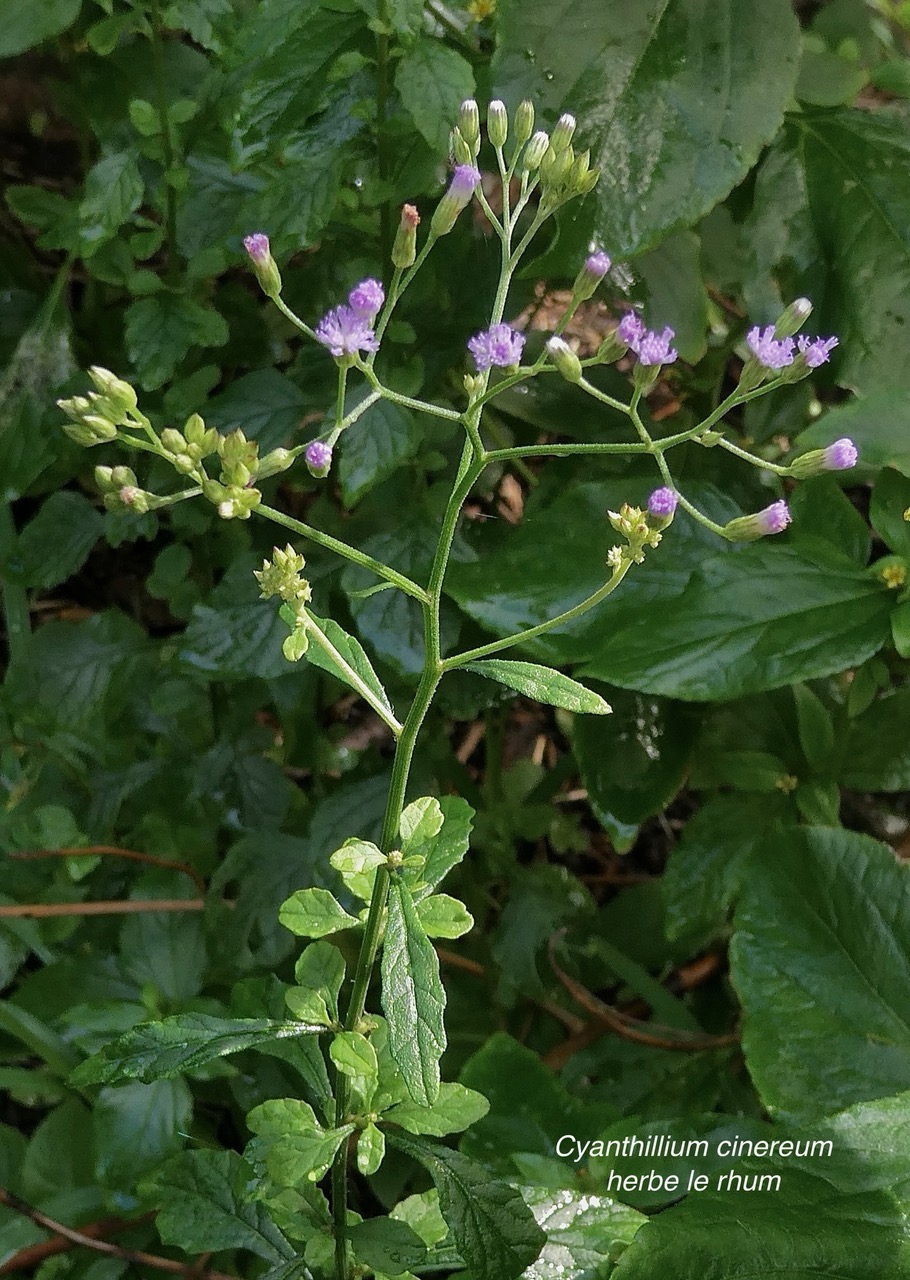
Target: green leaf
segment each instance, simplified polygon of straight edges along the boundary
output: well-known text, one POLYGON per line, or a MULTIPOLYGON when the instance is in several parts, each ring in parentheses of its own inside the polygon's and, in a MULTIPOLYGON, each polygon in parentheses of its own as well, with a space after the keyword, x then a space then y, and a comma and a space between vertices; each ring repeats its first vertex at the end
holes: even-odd
POLYGON ((367 1092, 374 1088, 378 1075, 378 1064, 375 1050, 368 1039, 359 1032, 342 1031, 334 1036, 329 1047, 329 1054, 336 1068, 344 1074, 356 1080, 366 1082, 367 1092))
POLYGON ((910 789, 910 741, 907 734, 907 726, 910 721, 910 689, 899 689, 875 702, 863 713, 851 721, 843 743, 843 761, 839 779, 843 785, 862 791, 897 792, 910 789))
POLYGON ((430 1107, 421 1106, 409 1101, 402 1102, 384 1114, 383 1119, 395 1123, 413 1134, 427 1134, 440 1137, 467 1129, 485 1116, 489 1110, 489 1102, 479 1093, 458 1083, 442 1083, 437 1101, 430 1107))
POLYGON ((910 559, 910 522, 904 519, 904 512, 910 509, 910 480, 893 468, 884 468, 880 474, 873 489, 870 512, 871 523, 892 552, 910 559))
POLYGON ((192 1119, 193 1097, 184 1080, 156 1080, 150 1084, 135 1081, 119 1087, 102 1089, 94 1105, 94 1120, 97 1176, 106 1186, 116 1190, 124 1185, 134 1186, 137 1180, 181 1148, 184 1134, 192 1119))
POLYGON ((74 491, 64 490, 51 495, 22 531, 18 544, 18 555, 21 560, 27 587, 49 589, 66 581, 81 568, 102 532, 103 518, 83 494, 74 491))
POLYGON ((546 1242, 538 1258, 526 1274, 530 1280, 585 1280, 589 1277, 605 1278, 611 1274, 618 1257, 647 1219, 635 1210, 606 1196, 566 1190, 552 1192, 544 1188, 523 1188, 522 1193, 538 1224, 546 1235, 546 1242))
POLYGON ((503 684, 536 701, 578 713, 609 714, 612 708, 601 696, 558 671, 532 663, 508 660, 490 659, 466 664, 466 669, 503 684))
POLYGON ((0 58, 10 58, 62 32, 76 20, 81 8, 81 0, 44 0, 38 5, 32 0, 5 0, 2 11, 2 33, 0 37, 0 58))
POLYGON ((319 938, 358 925, 359 921, 344 910, 329 891, 315 887, 298 891, 285 901, 279 910, 279 922, 297 936, 319 938))
POLYGON ((100 1053, 82 1063, 72 1074, 72 1082, 79 1087, 89 1084, 110 1084, 130 1080, 149 1081, 168 1078, 193 1071, 213 1059, 259 1046, 277 1040, 318 1033, 322 1027, 290 1022, 284 1023, 268 1020, 222 1018, 202 1013, 191 1012, 137 1026, 107 1045, 100 1053))
POLYGON ((206 423, 226 433, 240 427, 248 438, 258 441, 261 456, 277 447, 286 445, 293 441, 308 404, 303 394, 292 380, 272 368, 256 370, 237 378, 221 393, 210 400, 205 410, 206 423))
POLYGON ((892 466, 905 475, 910 475, 910 393, 897 390, 873 392, 830 410, 799 436, 800 450, 824 447, 843 436, 850 436, 860 452, 857 473, 861 476, 872 475, 884 467, 892 466))
POLYGON ((140 205, 144 192, 144 183, 134 154, 128 151, 107 154, 90 169, 86 177, 84 194, 79 209, 84 256, 89 256, 114 235, 140 205))
POLYGON ((468 851, 474 810, 463 798, 449 796, 437 801, 443 816, 443 824, 437 835, 424 847, 419 850, 415 846, 408 849, 409 853, 422 852, 426 859, 424 866, 418 869, 404 868, 402 874, 404 881, 409 884, 416 899, 421 898, 441 883, 444 878, 465 856, 468 851))
POLYGON ((232 1150, 201 1150, 182 1153, 165 1164, 143 1187, 143 1195, 158 1207, 156 1227, 163 1243, 178 1247, 189 1255, 235 1248, 247 1250, 274 1264, 294 1257, 294 1250, 272 1221, 262 1202, 246 1198, 254 1178, 252 1168, 232 1150))
POLYGON ((819 697, 805 685, 796 683, 793 687, 793 694, 796 704, 798 728, 800 744, 807 760, 815 769, 821 769, 829 760, 835 746, 835 731, 832 716, 819 697))
POLYGON ((744 877, 731 950, 731 975, 745 1011, 743 1045, 749 1070, 767 1108, 773 1113, 808 1119, 851 1103, 896 1092, 910 1084, 910 1026, 906 998, 910 975, 910 945, 904 923, 910 906, 910 869, 896 861, 891 849, 863 836, 839 829, 795 829, 764 844, 755 857, 762 873, 744 877))
POLYGON ((157 389, 170 379, 185 356, 195 347, 216 347, 226 344, 229 335, 226 322, 218 312, 206 307, 183 294, 164 291, 136 300, 127 308, 125 324, 125 342, 131 361, 137 372, 139 383, 145 390, 157 389))
POLYGON ((537 958, 559 926, 569 920, 578 919, 591 910, 593 904, 587 889, 562 866, 543 863, 526 868, 522 866, 512 880, 508 902, 500 917, 491 945, 492 953, 500 969, 500 995, 513 1002, 517 993, 523 992, 541 999, 545 991, 537 966, 537 958))
POLYGON ((377 1217, 355 1224, 348 1229, 348 1236, 358 1261, 385 1275, 396 1276, 420 1266, 426 1259, 427 1247, 414 1230, 405 1222, 389 1217, 377 1217))
POLYGON ((376 871, 379 866, 386 864, 386 856, 372 842, 351 838, 331 856, 330 863, 340 874, 347 888, 354 894, 365 902, 369 902, 372 894, 376 871))
POLYGON ((417 856, 427 857, 444 825, 444 815, 439 801, 433 797, 422 797, 407 805, 402 813, 399 825, 403 854, 408 857, 417 856))
MULTIPOLYGON (((313 615, 313 619, 343 660, 348 664, 390 714, 394 714, 388 696, 363 648, 357 639, 349 634, 333 619, 322 619, 313 615)), ((347 686, 355 688, 346 672, 319 643, 313 640, 307 651, 307 660, 313 665, 328 672, 347 686)))
POLYGON ((669 324, 675 330, 674 345, 683 360, 693 364, 701 359, 707 350, 708 298, 703 276, 700 239, 693 231, 685 231, 670 236, 655 249, 642 256, 636 263, 636 274, 640 276, 645 289, 645 318, 650 327, 657 329, 669 324))
POLYGON ((455 939, 469 932, 474 927, 474 918, 460 901, 446 894, 436 894, 422 899, 416 903, 418 918, 428 937, 437 938, 455 939))
POLYGON ((890 600, 886 589, 844 557, 820 544, 811 553, 803 547, 755 545, 734 554, 715 555, 698 567, 686 589, 657 614, 643 612, 635 625, 610 632, 596 657, 584 666, 586 673, 629 688, 691 700, 717 700, 834 673, 859 664, 880 649, 887 636, 890 600))
MULTIPOLYGON (((367 409, 359 419, 343 433, 339 442, 340 459, 338 473, 344 504, 347 509, 352 509, 364 495, 384 480, 415 454, 422 439, 413 416, 408 410, 388 401, 380 400, 367 409)), ((355 407, 356 402, 352 399, 349 407, 355 407)))
POLYGON ((511 1280, 524 1272, 538 1256, 546 1238, 518 1191, 507 1183, 491 1178, 488 1170, 458 1152, 411 1137, 389 1135, 395 1146, 418 1161, 427 1169, 437 1189, 440 1209, 449 1228, 452 1241, 476 1280, 511 1280))
POLYGON ((395 84, 405 109, 410 113, 418 131, 434 152, 443 154, 448 146, 450 132, 456 122, 459 106, 463 100, 473 97, 475 82, 471 66, 461 54, 433 39, 424 37, 415 41, 405 52, 396 69, 395 84))
POLYGON ((800 45, 798 25, 787 0, 772 0, 760 9, 731 0, 714 5, 708 22, 701 0, 651 0, 631 7, 622 0, 501 0, 497 8, 499 42, 493 68, 494 86, 510 105, 530 95, 551 119, 565 106, 578 116, 580 146, 592 148, 592 164, 601 168, 595 225, 603 244, 624 258, 653 246, 672 231, 688 227, 710 209, 744 177, 778 129, 795 83, 800 45))
POLYGON ((359 1172, 365 1176, 370 1176, 376 1173, 380 1167, 385 1155, 385 1136, 371 1121, 360 1133, 357 1145, 357 1165, 359 1172))
POLYGON ((445 992, 440 979, 438 957, 420 922, 410 889, 396 876, 390 884, 387 922, 382 958, 382 1006, 388 1021, 390 1050, 414 1101, 423 1106, 431 1106, 437 1100, 440 1084, 439 1061, 446 1045, 444 1024, 445 992))
MULTIPOLYGON (((353 1123, 326 1130, 320 1125, 311 1107, 300 1099, 270 1099, 253 1108, 247 1117, 248 1127, 264 1140, 265 1160, 270 1176, 281 1186, 294 1187, 303 1182, 319 1182, 328 1170, 340 1145, 354 1129, 353 1123)), ((259 1158, 258 1146, 252 1145, 259 1158)))
POLYGON ((339 1018, 338 999, 345 973, 345 961, 339 949, 331 943, 315 942, 305 948, 295 965, 295 978, 300 986, 289 988, 285 994, 286 1003, 295 1016, 303 1020, 326 1025, 333 1025, 339 1018))

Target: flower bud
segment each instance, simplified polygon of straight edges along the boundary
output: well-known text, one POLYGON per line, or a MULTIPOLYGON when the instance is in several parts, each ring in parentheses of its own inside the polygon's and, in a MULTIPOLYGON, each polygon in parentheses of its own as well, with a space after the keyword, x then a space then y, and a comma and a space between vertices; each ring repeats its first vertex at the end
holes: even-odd
POLYGON ((414 263, 416 256, 416 229, 420 222, 420 217, 416 207, 410 204, 403 204, 401 212, 401 216, 392 251, 392 261, 394 266, 400 270, 409 267, 414 263))
POLYGON ((480 131, 478 106, 474 99, 467 99, 461 104, 457 122, 457 128, 462 137, 471 149, 471 158, 475 157, 479 149, 480 131))
POLYGON ((553 335, 546 343, 546 350, 554 366, 567 381, 577 383, 581 381, 583 375, 580 361, 577 355, 569 345, 561 338, 553 335))
POLYGON ((490 143, 496 148, 500 148, 504 146, 508 136, 508 114, 504 103, 498 99, 490 102, 487 115, 487 132, 490 143))
POLYGON ((516 110, 514 120, 515 139, 517 146, 522 146, 532 137, 535 115, 533 103, 526 99, 521 102, 516 110))
POLYGON ((206 435, 206 430, 204 421, 198 413, 194 413, 187 420, 184 426, 183 435, 188 443, 198 446, 202 446, 205 441, 206 435))
POLYGON ((583 301, 591 297, 611 266, 611 260, 605 252, 599 250, 589 255, 577 277, 573 286, 573 296, 576 300, 583 301))
POLYGON ((813 309, 811 302, 806 298, 802 297, 793 301, 780 316, 774 327, 774 338, 780 340, 796 334, 811 314, 813 309))
POLYGON ((548 134, 544 131, 539 131, 532 136, 523 156, 522 166, 525 171, 532 172, 538 169, 550 146, 550 140, 548 134))
POLYGON ((457 126, 452 132, 451 145, 451 149, 456 161, 460 165, 472 165, 475 158, 475 150, 468 143, 462 135, 457 126))
POLYGON ((91 366, 88 371, 89 375, 98 391, 103 395, 118 416, 125 416, 133 412, 137 407, 137 394, 130 384, 114 375, 111 371, 99 366, 91 366))
POLYGON ((265 479, 285 471, 291 466, 294 460, 294 456, 288 449, 279 447, 271 451, 260 459, 256 471, 256 479, 265 479))
POLYGON ((160 435, 160 442, 164 450, 168 453, 174 455, 186 453, 187 442, 182 433, 176 429, 172 428, 165 428, 160 435))
POLYGON ((553 130, 550 141, 551 146, 556 153, 560 153, 568 147, 572 140, 576 127, 576 119, 570 114, 565 112, 559 119, 553 130))
POLYGON ((266 296, 274 299, 280 295, 282 288, 280 272, 271 255, 269 237, 260 232, 246 236, 243 242, 259 284, 266 296))
POLYGON ((447 234, 452 230, 459 215, 471 199, 481 179, 480 171, 474 166, 465 164, 455 168, 449 187, 437 206, 431 222, 431 231, 434 236, 441 236, 447 234))
POLYGON ((789 467, 790 474, 801 479, 817 475, 824 472, 846 470, 852 469, 856 465, 859 453, 851 439, 844 437, 826 448, 810 451, 797 458, 789 467))
POLYGON ((333 453, 332 448, 325 442, 317 440, 310 443, 305 450, 304 458, 310 474, 316 478, 324 478, 328 475, 331 465, 333 453))
POLYGON ((731 520, 724 528, 724 534, 730 541, 753 541, 765 536, 781 533, 791 522, 792 518, 787 505, 783 500, 778 500, 759 512, 731 520))
POLYGON ((646 518, 649 528, 662 532, 673 520, 679 499, 677 494, 671 489, 667 487, 661 487, 652 492, 648 502, 646 518))

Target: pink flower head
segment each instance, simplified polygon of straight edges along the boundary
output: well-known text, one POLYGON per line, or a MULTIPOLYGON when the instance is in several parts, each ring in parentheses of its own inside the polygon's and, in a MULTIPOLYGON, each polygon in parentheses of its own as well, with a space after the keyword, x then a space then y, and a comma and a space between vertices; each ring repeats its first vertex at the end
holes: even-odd
POLYGON ((800 334, 798 341, 798 348, 800 353, 804 358, 808 367, 813 370, 829 360, 831 351, 838 345, 838 338, 835 336, 825 339, 818 337, 814 339, 810 339, 800 334))
POLYGON ((264 267, 270 258, 270 244, 269 237, 264 233, 258 232, 246 236, 243 241, 244 248, 255 265, 264 267))
POLYGON ((858 460, 858 451, 853 441, 846 437, 838 440, 824 450, 825 470, 847 470, 853 468, 858 460))
POLYGON ((351 310, 359 317, 372 323, 385 301, 384 289, 380 282, 371 277, 360 282, 351 290, 348 300, 351 310))
POLYGON ((478 371, 484 372, 494 366, 506 368, 519 363, 525 343, 525 336, 506 323, 498 323, 479 333, 468 341, 468 348, 474 358, 478 371))
POLYGON ((671 489, 667 487, 661 487, 651 493, 648 503, 648 511, 651 515, 664 518, 674 515, 678 502, 678 495, 671 489))
POLYGON ((678 358, 678 353, 670 344, 676 332, 667 325, 660 334, 655 331, 646 331, 640 340, 637 350, 639 358, 641 364, 647 366, 659 366, 674 362, 678 358))
POLYGON ((360 352, 371 353, 378 350, 378 341, 374 332, 368 321, 357 314, 351 306, 341 305, 329 311, 322 319, 316 329, 316 337, 319 342, 326 346, 335 358, 354 355, 360 352))
POLYGON ((600 250, 592 254, 586 259, 585 266, 586 272, 600 280, 604 277, 609 270, 611 265, 611 259, 604 251, 600 250))
POLYGON ((640 317, 635 312, 629 311, 621 320, 616 331, 617 337, 637 354, 641 341, 646 332, 646 327, 640 317))
POLYGON ((785 501, 778 500, 756 514, 755 518, 759 525, 762 534, 769 535, 780 533, 791 523, 792 519, 789 509, 785 501))
POLYGON ((480 170, 469 164, 463 164, 455 167, 446 196, 463 205, 467 204, 481 180, 480 170))
POLYGON ((794 339, 790 337, 776 340, 774 326, 769 325, 763 330, 756 326, 747 333, 747 343, 759 363, 768 369, 777 370, 792 364, 794 357, 794 339))

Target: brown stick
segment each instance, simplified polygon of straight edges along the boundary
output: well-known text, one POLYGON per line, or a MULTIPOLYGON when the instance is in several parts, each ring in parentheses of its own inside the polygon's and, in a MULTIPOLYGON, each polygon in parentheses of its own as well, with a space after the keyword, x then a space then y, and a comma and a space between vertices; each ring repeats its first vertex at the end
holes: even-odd
MULTIPOLYGON (((58 1234, 46 1240, 21 1249, 0 1266, 0 1276, 12 1274, 33 1269, 46 1259, 67 1251, 74 1247, 73 1242, 58 1234)), ((81 1228, 81 1234, 94 1239, 105 1238, 154 1219, 154 1213, 148 1213, 132 1222, 119 1218, 110 1218, 87 1224, 81 1228)))
MULTIPOLYGON (((580 1034, 586 1027, 584 1021, 548 999, 535 1001, 539 1008, 564 1025, 573 1034, 580 1034)), ((458 968, 482 978, 486 976, 486 968, 477 962, 442 947, 436 947, 437 954, 442 963, 454 968, 458 968)))
POLYGON ((104 855, 142 862, 151 865, 181 872, 193 880, 201 897, 206 893, 206 883, 196 870, 186 863, 116 846, 102 845, 92 845, 79 848, 73 847, 27 851, 16 851, 9 853, 9 857, 21 860, 33 860, 51 857, 72 857, 92 855, 104 855))
MULTIPOLYGON (((200 1271, 195 1263, 185 1263, 140 1251, 128 1249, 65 1226, 33 1207, 5 1188, 0 1187, 0 1204, 28 1218, 40 1226, 73 1245, 88 1247, 97 1252, 179 1275, 196 1277, 200 1280, 238 1280, 234 1276, 215 1271, 200 1271)), ((9 1274, 11 1259, 4 1265, 0 1274, 9 1274)))
POLYGON ((718 1036, 691 1032, 654 1022, 644 1022, 606 1004, 561 969, 555 959, 555 945, 566 931, 562 930, 551 936, 548 949, 550 964, 556 976, 568 992, 595 1020, 629 1041, 654 1047, 685 1052, 698 1052, 732 1046, 739 1043, 739 1035, 732 1033, 718 1036))
POLYGON ((62 917, 80 915, 95 915, 126 914, 151 911, 202 911, 206 905, 203 899, 154 899, 150 900, 104 900, 79 903, 65 903, 0 905, 0 918, 30 917, 35 918, 62 917))

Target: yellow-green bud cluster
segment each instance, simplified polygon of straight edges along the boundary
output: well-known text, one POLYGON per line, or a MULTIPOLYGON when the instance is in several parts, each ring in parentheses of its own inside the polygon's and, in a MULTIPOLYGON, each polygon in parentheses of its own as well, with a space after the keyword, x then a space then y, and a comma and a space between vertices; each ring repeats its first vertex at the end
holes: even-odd
POLYGON ((175 468, 182 474, 191 475, 197 472, 203 459, 216 453, 219 437, 218 432, 213 428, 206 428, 203 420, 199 414, 193 414, 187 421, 182 432, 174 428, 165 428, 160 434, 160 444, 165 455, 175 468))
POLYGON ((129 467, 123 466, 112 467, 106 466, 96 466, 94 473, 95 481, 102 495, 103 503, 108 511, 120 513, 129 512, 143 514, 160 505, 160 498, 140 488, 135 474, 129 467))
POLYGON ((643 563, 646 547, 656 548, 661 540, 661 533, 651 525, 646 511, 624 503, 619 512, 608 511, 608 519, 613 528, 626 539, 627 547, 611 547, 607 557, 607 564, 615 570, 622 567, 626 562, 643 563))
POLYGON ((570 143, 576 127, 574 118, 567 114, 560 118, 549 139, 549 145, 540 162, 541 211, 549 213, 576 196, 586 195, 593 189, 599 179, 599 170, 590 168, 590 152, 586 150, 577 155, 570 143))
POLYGON ((282 550, 274 548, 271 560, 264 560, 261 571, 254 571, 254 575, 259 583, 261 597, 267 599, 277 595, 286 603, 296 607, 306 605, 311 598, 310 584, 302 575, 305 565, 305 558, 289 544, 282 550))
POLYGON ((118 427, 136 427, 141 424, 134 419, 137 412, 137 397, 133 388, 126 382, 100 366, 93 366, 88 372, 96 389, 86 395, 57 400, 57 404, 70 420, 63 428, 68 436, 84 447, 108 442, 116 437, 118 427))
POLYGON ((216 450, 221 460, 221 470, 220 479, 223 485, 243 488, 249 485, 258 473, 258 443, 247 439, 242 429, 238 428, 228 434, 217 436, 216 450))

